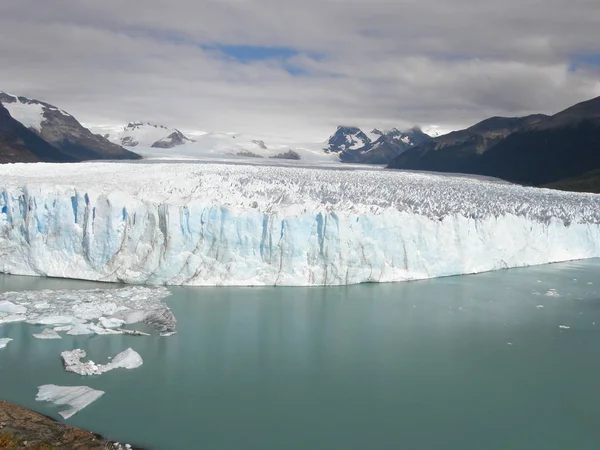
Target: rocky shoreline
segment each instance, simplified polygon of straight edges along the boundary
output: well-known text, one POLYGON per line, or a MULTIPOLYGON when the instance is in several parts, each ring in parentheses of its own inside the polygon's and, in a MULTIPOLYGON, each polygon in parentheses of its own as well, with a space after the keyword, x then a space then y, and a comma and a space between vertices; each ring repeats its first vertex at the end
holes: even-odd
POLYGON ((65 424, 60 423, 49 417, 19 406, 0 400, 0 448, 40 450, 53 449, 99 450, 110 449, 118 450, 133 449, 141 450, 140 447, 108 440, 99 435, 65 424))

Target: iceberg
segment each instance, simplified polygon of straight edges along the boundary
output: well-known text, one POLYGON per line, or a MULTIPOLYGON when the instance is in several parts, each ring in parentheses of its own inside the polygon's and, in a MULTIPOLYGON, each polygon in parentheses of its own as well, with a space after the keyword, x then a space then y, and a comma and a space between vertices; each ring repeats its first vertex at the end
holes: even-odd
POLYGON ((124 324, 146 323, 163 336, 176 333, 177 321, 170 309, 161 301, 171 294, 166 287, 150 287, 134 286, 119 289, 58 290, 23 291, 0 293, 0 305, 6 305, 5 310, 25 312, 22 314, 0 315, 0 324, 12 321, 25 321, 31 324, 53 326, 53 330, 46 328, 42 334, 33 336, 42 339, 50 339, 56 332, 65 332, 69 335, 91 335, 124 334, 145 335, 147 334, 121 328, 124 324))
POLYGON ((1 349, 5 348, 8 344, 10 342, 14 340, 11 338, 0 338, 0 349, 1 349))
POLYGON ((36 401, 45 401, 52 402, 57 405, 67 405, 72 408, 59 412, 64 419, 68 419, 81 410, 101 397, 106 392, 83 386, 60 386, 49 384, 51 385, 43 385, 38 387, 38 392, 36 397, 36 401))
POLYGON ((133 369, 139 367, 143 364, 143 360, 141 356, 131 348, 128 349, 118 354, 108 363, 104 365, 97 364, 93 361, 82 362, 81 359, 86 357, 86 352, 81 349, 77 349, 70 351, 63 351, 61 354, 66 371, 76 373, 80 375, 98 375, 117 368, 133 369))
POLYGON ((16 164, 0 166, 0 272, 140 284, 195 285, 334 285, 368 282, 391 282, 472 273, 600 256, 600 196, 527 187, 491 180, 447 175, 384 170, 334 169, 214 164, 142 163, 86 163, 82 164, 16 164))
POLYGON ((49 340, 62 339, 60 335, 55 331, 52 329, 45 328, 42 333, 33 334, 33 337, 38 339, 45 340, 49 340))

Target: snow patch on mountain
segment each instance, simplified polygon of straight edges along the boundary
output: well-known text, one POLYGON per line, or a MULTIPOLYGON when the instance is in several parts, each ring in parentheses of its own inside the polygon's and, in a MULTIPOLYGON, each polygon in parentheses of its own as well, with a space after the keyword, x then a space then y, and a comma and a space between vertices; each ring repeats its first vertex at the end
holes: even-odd
POLYGON ((132 147, 140 146, 144 147, 171 148, 176 146, 194 142, 194 141, 186 136, 180 131, 174 128, 169 128, 163 125, 154 124, 149 122, 131 122, 120 131, 116 133, 106 133, 105 137, 115 143, 123 146, 132 147))
POLYGON ((61 114, 70 117, 70 114, 52 105, 46 103, 17 96, 0 91, 0 102, 9 112, 12 118, 23 124, 27 128, 33 129, 39 133, 42 131, 42 125, 45 120, 44 114, 48 111, 58 112, 61 114))

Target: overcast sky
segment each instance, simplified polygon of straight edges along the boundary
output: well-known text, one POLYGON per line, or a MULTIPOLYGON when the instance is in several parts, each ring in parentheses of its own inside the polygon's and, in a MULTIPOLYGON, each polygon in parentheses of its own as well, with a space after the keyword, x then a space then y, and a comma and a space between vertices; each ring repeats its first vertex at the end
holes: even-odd
POLYGON ((124 124, 132 120, 149 120, 188 130, 247 132, 323 140, 340 124, 357 125, 365 128, 438 124, 444 128, 465 127, 491 115, 522 115, 534 112, 552 113, 583 100, 600 95, 600 8, 597 0, 355 0, 89 0, 0 0, 0 90, 45 100, 65 109, 87 124, 124 124))

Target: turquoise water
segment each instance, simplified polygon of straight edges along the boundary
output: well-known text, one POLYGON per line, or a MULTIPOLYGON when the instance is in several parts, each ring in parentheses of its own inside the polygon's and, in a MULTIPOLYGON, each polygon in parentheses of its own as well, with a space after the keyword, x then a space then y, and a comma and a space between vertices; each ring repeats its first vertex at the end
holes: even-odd
MULTIPOLYGON (((321 449, 449 449, 463 450, 598 449, 600 440, 600 260, 592 260, 399 284, 376 284, 323 288, 171 288, 172 296, 166 300, 179 320, 179 334, 168 338, 115 336, 90 337, 76 336, 57 341, 39 341, 30 336, 43 328, 20 323, 0 326, 0 336, 15 338, 0 354, 0 397, 58 418, 59 407, 34 401, 38 384, 86 385, 106 391, 106 395, 69 420, 71 424, 152 449, 280 450, 321 449), (97 377, 81 377, 63 370, 59 352, 80 346, 98 363, 131 346, 146 361, 140 369, 116 370, 97 377), (554 288, 559 297, 543 295, 554 288)), ((0 276, 0 290, 88 288, 106 285, 76 281, 0 276)))

